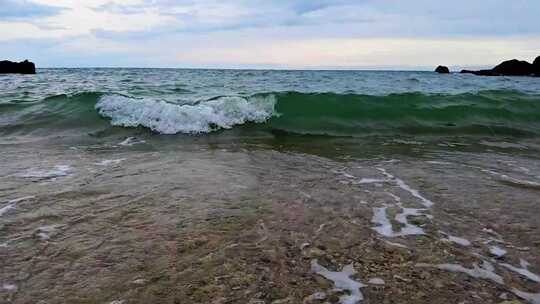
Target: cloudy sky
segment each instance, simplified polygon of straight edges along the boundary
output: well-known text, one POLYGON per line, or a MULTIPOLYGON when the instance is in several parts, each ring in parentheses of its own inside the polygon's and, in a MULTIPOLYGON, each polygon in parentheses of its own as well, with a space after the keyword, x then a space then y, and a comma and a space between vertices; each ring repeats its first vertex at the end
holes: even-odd
POLYGON ((21 60, 28 58, 36 62, 39 67, 90 67, 94 66, 161 67, 280 68, 430 69, 439 64, 445 64, 456 68, 489 66, 507 58, 532 59, 540 54, 540 0, 333 0, 45 0, 0 0, 0 59, 21 60))

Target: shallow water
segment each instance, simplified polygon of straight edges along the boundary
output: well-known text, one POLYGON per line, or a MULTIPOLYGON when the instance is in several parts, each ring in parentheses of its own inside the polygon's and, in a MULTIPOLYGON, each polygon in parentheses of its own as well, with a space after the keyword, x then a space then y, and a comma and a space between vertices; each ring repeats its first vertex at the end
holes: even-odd
MULTIPOLYGON (((499 303, 506 299, 538 304, 540 264, 540 225, 537 209, 540 203, 540 146, 534 122, 522 124, 520 118, 534 117, 540 83, 530 78, 484 78, 460 75, 443 76, 420 72, 312 72, 73 69, 69 70, 43 70, 36 76, 2 76, 0 107, 0 303, 260 303, 461 303, 499 303), (143 126, 132 128, 114 126, 97 112, 96 105, 111 98, 146 100, 141 109, 124 102, 108 104, 115 113, 133 109, 133 122, 146 117, 169 117, 168 127, 194 120, 193 111, 146 107, 159 99, 173 106, 205 104, 208 100, 227 108, 227 101, 254 109, 245 101, 258 94, 276 102, 275 110, 283 116, 261 121, 235 123, 225 130, 208 119, 198 126, 210 133, 165 135, 143 126), (414 109, 424 107, 430 99, 435 101, 430 110, 468 104, 490 110, 473 113, 483 125, 475 128, 433 127, 436 120, 421 120, 414 109), (410 114, 399 121, 420 120, 415 128, 404 129, 392 123, 360 135, 368 115, 349 114, 386 101, 389 93, 399 112, 410 114), (285 111, 296 97, 311 115, 287 120, 286 113, 303 114, 297 106, 285 111), (325 101, 329 103, 327 120, 311 125, 325 101), (326 126, 345 132, 347 136, 318 133, 326 126), (499 115, 515 100, 512 116, 499 115), (331 108, 354 102, 361 104, 338 111, 331 108), (218 96, 238 96, 242 99, 224 99, 218 96), (401 107, 398 103, 411 103, 411 107, 401 107), (310 102, 319 105, 309 110, 310 102)), ((208 112, 204 117, 220 114, 228 118, 245 117, 233 107, 231 112, 208 112)), ((381 113, 375 127, 393 116, 381 113)))

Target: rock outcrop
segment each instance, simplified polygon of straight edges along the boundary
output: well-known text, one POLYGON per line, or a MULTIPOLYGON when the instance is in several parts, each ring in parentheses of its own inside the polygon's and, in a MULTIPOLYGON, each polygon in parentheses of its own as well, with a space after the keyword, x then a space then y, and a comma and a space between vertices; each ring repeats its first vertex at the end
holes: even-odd
POLYGON ((521 61, 515 59, 507 61, 502 63, 497 66, 492 70, 496 75, 519 76, 529 76, 534 74, 533 65, 526 61, 521 61))
POLYGON ((492 69, 488 70, 470 71, 472 70, 462 70, 461 73, 470 73, 475 75, 484 76, 540 76, 540 69, 539 71, 540 63, 540 57, 537 57, 533 64, 526 61, 521 61, 516 59, 505 61, 492 69))
POLYGON ((438 66, 435 70, 436 73, 443 74, 449 74, 450 72, 449 68, 445 66, 438 66))
POLYGON ((6 74, 4 73, 15 74, 36 74, 36 71, 35 64, 26 60, 25 61, 17 63, 18 62, 4 61, 0 61, 0 74, 6 74))
POLYGON ((534 72, 535 72, 535 76, 540 77, 540 56, 539 56, 534 60, 533 64, 534 72))
POLYGON ((463 70, 459 73, 466 74, 472 74, 480 76, 497 76, 492 73, 492 70, 480 70, 476 71, 468 70, 463 70))

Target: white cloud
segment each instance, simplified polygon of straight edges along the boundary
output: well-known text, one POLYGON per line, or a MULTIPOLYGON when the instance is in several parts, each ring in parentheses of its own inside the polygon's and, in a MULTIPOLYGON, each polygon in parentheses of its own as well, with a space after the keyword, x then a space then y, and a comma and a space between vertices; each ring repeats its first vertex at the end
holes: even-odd
MULTIPOLYGON (((53 38, 70 37, 85 35, 90 35, 94 30, 125 32, 128 31, 142 31, 147 30, 170 23, 175 23, 176 19, 172 17, 160 15, 157 11, 149 9, 136 14, 122 14, 105 11, 98 11, 94 9, 110 1, 102 0, 86 0, 80 1, 58 0, 53 3, 65 8, 55 15, 32 19, 24 21, 19 20, 12 22, 8 21, 0 22, 0 40, 53 38)), ((136 4, 142 3, 142 1, 139 0, 135 1, 123 1, 123 3, 136 4)), ((36 3, 44 4, 51 4, 52 1, 36 0, 36 3)))
POLYGON ((16 5, 21 17, 14 12, 9 13, 12 17, 0 21, 0 40, 6 47, 0 50, 0 57, 27 56, 59 64, 63 58, 80 56, 83 63, 85 54, 92 55, 91 65, 148 64, 162 66, 228 66, 320 67, 427 66, 440 63, 470 65, 491 64, 510 57, 529 58, 539 49, 540 25, 536 20, 540 5, 537 0, 516 0, 510 5, 504 0, 458 0, 451 2, 424 0, 399 1, 395 0, 277 0, 273 1, 253 0, 53 0, 26 0, 16 5), (36 40, 54 41, 55 52, 15 50, 36 40), (127 59, 118 64, 119 56, 127 59), (32 16, 24 16, 25 12, 33 12, 32 16), (35 8, 41 8, 46 13, 41 13, 35 8), (51 7, 62 8, 55 11, 51 7))

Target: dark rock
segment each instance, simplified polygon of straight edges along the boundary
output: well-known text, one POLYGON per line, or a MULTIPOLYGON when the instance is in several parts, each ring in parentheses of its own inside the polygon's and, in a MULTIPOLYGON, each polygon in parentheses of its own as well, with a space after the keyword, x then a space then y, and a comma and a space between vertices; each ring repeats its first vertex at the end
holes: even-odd
POLYGON ((480 76, 496 76, 493 72, 492 70, 481 70, 477 71, 467 70, 463 70, 459 73, 466 74, 472 74, 480 76))
POLYGON ((511 76, 530 76, 534 74, 533 65, 526 61, 521 61, 515 59, 506 61, 498 65, 492 70, 494 74, 500 75, 511 76))
POLYGON ((449 68, 445 66, 438 66, 435 70, 436 73, 443 74, 449 74, 450 72, 449 68))
POLYGON ((533 67, 535 75, 535 76, 540 77, 540 56, 539 56, 534 60, 533 65, 533 67))
POLYGON ((26 60, 25 61, 17 63, 18 62, 4 61, 0 61, 0 74, 4 73, 19 74, 36 74, 36 71, 35 64, 26 60))
POLYGON ((538 57, 533 64, 526 61, 521 61, 516 59, 505 61, 497 66, 490 70, 478 70, 480 71, 463 70, 459 73, 468 73, 480 76, 540 76, 540 57, 538 57))

